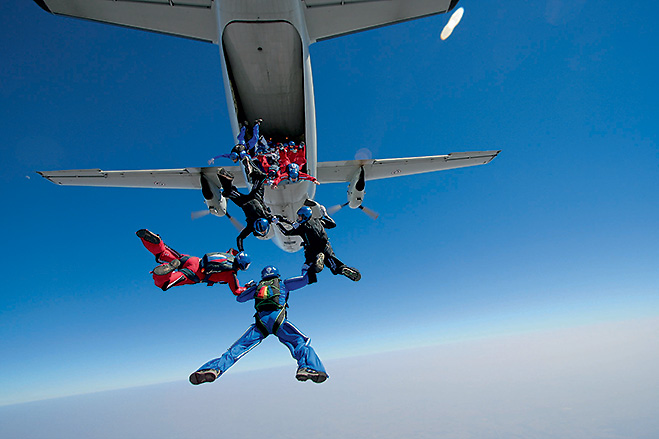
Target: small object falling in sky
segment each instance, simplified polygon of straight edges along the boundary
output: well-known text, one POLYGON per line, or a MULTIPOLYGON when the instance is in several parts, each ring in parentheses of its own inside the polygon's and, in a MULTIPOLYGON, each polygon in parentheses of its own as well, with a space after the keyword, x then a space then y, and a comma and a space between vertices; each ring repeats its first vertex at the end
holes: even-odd
POLYGON ((446 25, 443 29, 440 36, 441 40, 446 40, 451 34, 462 18, 464 12, 464 8, 460 7, 454 12, 446 25))

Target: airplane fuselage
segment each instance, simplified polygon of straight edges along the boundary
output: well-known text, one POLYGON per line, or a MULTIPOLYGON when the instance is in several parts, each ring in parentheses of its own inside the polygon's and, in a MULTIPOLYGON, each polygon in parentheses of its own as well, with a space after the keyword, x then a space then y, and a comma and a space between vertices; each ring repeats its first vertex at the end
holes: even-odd
MULTIPOLYGON (((309 47, 310 42, 304 17, 303 3, 298 0, 222 0, 217 8, 218 30, 218 42, 222 67, 222 72, 230 121, 234 137, 238 135, 241 122, 262 119, 261 133, 266 137, 278 141, 290 140, 305 142, 307 155, 307 173, 316 177, 317 155, 315 107, 309 47)), ((283 184, 276 189, 266 188, 264 200, 274 214, 294 219, 296 211, 306 199, 313 199, 316 186, 306 180, 294 184, 283 184)), ((285 237, 277 229, 266 235, 285 251, 294 252, 300 249, 300 239, 296 237, 285 237)))

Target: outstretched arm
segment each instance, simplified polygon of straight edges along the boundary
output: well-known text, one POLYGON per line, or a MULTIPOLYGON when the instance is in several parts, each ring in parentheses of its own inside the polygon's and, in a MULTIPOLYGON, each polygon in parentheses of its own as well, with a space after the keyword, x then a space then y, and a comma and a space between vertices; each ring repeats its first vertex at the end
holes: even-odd
POLYGON ((331 229, 336 227, 336 224, 334 220, 328 216, 323 216, 320 220, 322 224, 325 229, 331 229))
POLYGON ((243 242, 243 241, 253 230, 253 225, 248 224, 241 232, 238 236, 237 239, 237 246, 239 251, 244 251, 243 242))
POLYGON ((254 298, 256 291, 257 285, 252 285, 237 296, 236 299, 239 302, 243 303, 254 298))
POLYGON ((308 285, 309 281, 307 271, 305 270, 303 276, 292 277, 284 280, 284 283, 287 289, 290 291, 296 290, 308 285))
POLYGON ((310 181, 317 185, 321 184, 320 183, 316 178, 305 173, 301 172, 300 171, 299 176, 300 179, 310 181))
POLYGON ((288 220, 284 219, 280 219, 280 220, 276 225, 285 236, 297 235, 296 230, 295 228, 287 229, 283 226, 282 222, 290 223, 288 220))
POLYGON ((240 286, 238 279, 235 272, 231 270, 231 274, 232 275, 228 276, 227 283, 234 295, 238 296, 239 295, 246 290, 246 288, 240 286))

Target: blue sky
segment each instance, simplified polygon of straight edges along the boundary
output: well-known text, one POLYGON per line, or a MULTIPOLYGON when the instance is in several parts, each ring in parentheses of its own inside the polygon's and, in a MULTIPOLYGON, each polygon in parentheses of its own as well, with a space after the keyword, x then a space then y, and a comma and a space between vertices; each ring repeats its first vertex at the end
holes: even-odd
MULTIPOLYGON (((448 16, 438 16, 318 43, 311 47, 321 161, 351 159, 359 148, 369 148, 375 158, 439 154, 459 151, 501 149, 502 154, 487 166, 368 183, 365 204, 382 214, 375 223, 362 213, 345 209, 334 215, 339 226, 329 233, 338 257, 363 271, 359 284, 323 272, 319 283, 293 294, 289 318, 307 334, 323 360, 473 338, 656 316, 659 299, 659 161, 655 46, 659 36, 652 20, 659 8, 648 1, 624 11, 614 2, 463 2, 465 16, 449 40, 438 38, 448 16)), ((215 45, 47 15, 32 2, 15 0, 0 5, 0 102, 2 225, 6 273, 0 295, 0 404, 185 379, 191 371, 224 351, 252 321, 252 307, 236 303, 225 287, 192 286, 161 293, 150 281, 153 260, 133 234, 139 227, 154 230, 179 251, 199 255, 233 246, 236 233, 228 221, 208 216, 192 223, 189 212, 203 208, 203 198, 196 191, 175 191, 58 187, 34 174, 38 169, 140 169, 197 166, 233 145, 215 45)), ((303 254, 284 254, 271 244, 250 239, 245 244, 256 263, 241 279, 257 278, 261 266, 275 263, 286 276, 297 275, 303 254)), ((235 371, 294 364, 286 349, 270 339, 235 366, 235 371)), ((316 198, 328 206, 345 201, 345 185, 320 185, 316 198)))

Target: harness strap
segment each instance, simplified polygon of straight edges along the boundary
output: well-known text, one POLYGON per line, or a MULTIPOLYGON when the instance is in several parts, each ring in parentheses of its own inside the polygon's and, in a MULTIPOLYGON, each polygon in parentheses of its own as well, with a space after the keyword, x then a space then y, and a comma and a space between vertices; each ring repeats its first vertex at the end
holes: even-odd
POLYGON ((263 323, 258 316, 258 313, 255 314, 255 323, 258 330, 266 337, 271 334, 275 335, 282 324, 286 318, 286 310, 284 307, 279 313, 277 317, 273 326, 273 332, 268 331, 266 327, 263 323))
POLYGON ((284 321, 286 317, 286 310, 284 307, 280 312, 277 317, 274 325, 273 326, 273 333, 275 336, 277 332, 281 325, 284 321))
POLYGON ((183 268, 178 270, 179 272, 183 273, 186 278, 193 282, 198 283, 201 281, 197 275, 191 270, 187 268, 183 268))
POLYGON ((258 317, 258 314, 255 314, 255 324, 258 330, 261 332, 264 337, 267 337, 269 334, 268 330, 258 317))

